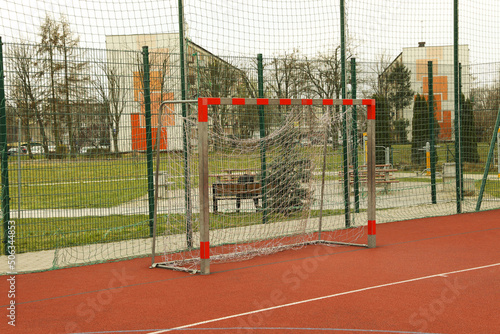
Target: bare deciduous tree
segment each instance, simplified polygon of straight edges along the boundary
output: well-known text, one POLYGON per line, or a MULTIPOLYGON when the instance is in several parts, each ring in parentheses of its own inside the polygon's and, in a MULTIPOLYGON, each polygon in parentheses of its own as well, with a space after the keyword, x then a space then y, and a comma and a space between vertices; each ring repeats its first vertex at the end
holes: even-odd
POLYGON ((48 140, 45 129, 45 121, 41 106, 43 95, 41 90, 43 85, 41 84, 40 77, 36 75, 36 50, 34 46, 27 44, 14 44, 10 49, 11 58, 13 62, 13 86, 12 95, 17 111, 17 115, 21 118, 21 122, 25 130, 25 136, 28 144, 27 148, 30 158, 33 158, 31 143, 32 139, 33 125, 36 124, 40 135, 42 139, 42 146, 45 153, 49 153, 48 144, 48 140))
POLYGON ((491 138, 493 132, 500 106, 500 82, 495 84, 476 88, 471 92, 471 97, 474 101, 474 117, 477 128, 477 134, 479 141, 488 142, 491 138))
POLYGON ((85 87, 87 82, 89 82, 89 78, 85 71, 88 67, 88 62, 81 60, 82 58, 75 48, 79 45, 79 37, 73 35, 68 20, 62 15, 59 23, 60 31, 60 38, 57 48, 62 58, 63 81, 59 87, 59 91, 64 100, 65 118, 68 135, 70 150, 71 153, 76 153, 77 149, 73 113, 71 109, 71 104, 76 102, 81 99, 83 91, 82 87, 85 87))
POLYGON ((45 87, 45 99, 49 106, 50 112, 52 119, 52 127, 55 143, 57 145, 62 145, 62 141, 60 131, 59 118, 57 114, 57 95, 56 91, 57 83, 57 74, 61 69, 61 65, 57 63, 56 58, 57 53, 56 46, 58 45, 60 38, 60 28, 56 21, 51 16, 47 15, 44 21, 40 27, 39 35, 41 40, 38 50, 41 59, 36 64, 39 69, 37 75, 42 80, 47 80, 48 84, 45 87))
POLYGON ((121 118, 127 105, 127 94, 125 78, 121 75, 118 66, 116 65, 105 63, 100 65, 100 70, 102 71, 102 75, 96 76, 92 83, 98 94, 102 104, 105 106, 105 117, 108 129, 110 130, 114 152, 119 152, 118 137, 119 139, 120 126, 121 118))
POLYGON ((65 123, 70 147, 70 152, 75 153, 77 149, 74 127, 73 114, 71 110, 71 104, 81 101, 82 89, 89 80, 89 76, 84 73, 88 66, 88 62, 80 61, 81 55, 77 54, 76 49, 79 43, 79 38, 73 35, 66 17, 61 16, 59 23, 48 14, 40 27, 39 35, 41 40, 38 50, 40 56, 40 60, 37 64, 40 70, 38 74, 41 79, 48 82, 45 93, 47 102, 50 106, 50 110, 52 119, 52 127, 56 146, 63 147, 63 132, 62 123, 65 123))

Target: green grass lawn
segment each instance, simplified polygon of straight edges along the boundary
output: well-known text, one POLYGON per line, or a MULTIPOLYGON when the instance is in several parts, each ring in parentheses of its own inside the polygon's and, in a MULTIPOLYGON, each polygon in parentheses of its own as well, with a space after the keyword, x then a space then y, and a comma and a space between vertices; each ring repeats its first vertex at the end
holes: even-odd
MULTIPOLYGON (((411 159, 411 144, 396 144, 392 146, 392 152, 393 164, 399 166, 409 166, 413 170, 421 170, 425 168, 425 166, 413 166, 411 159)), ((441 172, 442 164, 445 163, 451 163, 455 161, 454 158, 455 150, 454 143, 437 143, 436 151, 438 158, 436 165, 437 171, 441 172)), ((470 163, 464 162, 464 173, 480 173, 484 172, 485 162, 486 162, 489 150, 489 143, 478 143, 478 151, 480 159, 480 163, 470 163)), ((497 149, 495 146, 494 154, 495 158, 497 155, 497 149)), ((497 168, 492 165, 490 171, 497 168)))
POLYGON ((149 232, 148 215, 123 216, 113 215, 115 216, 97 217, 57 218, 29 219, 20 219, 16 220, 16 249, 18 253, 44 250, 75 246, 103 242, 109 242, 140 238, 148 236, 149 232))
MULTIPOLYGON (((35 219, 16 219, 16 251, 20 253, 37 251, 99 243, 105 243, 150 237, 150 229, 148 215, 112 215, 104 217, 51 218, 35 219)), ((224 214, 210 214, 210 221, 211 229, 221 229, 258 224, 262 223, 262 213, 234 213, 224 214)), ((171 214, 169 215, 158 215, 157 226, 158 235, 167 235, 185 233, 186 229, 186 219, 184 214, 171 214)), ((297 212, 287 216, 271 214, 267 217, 267 223, 298 219, 302 217, 302 212, 297 212)), ((193 234, 199 232, 199 214, 193 214, 192 221, 193 234)), ((323 216, 339 215, 343 214, 343 210, 323 210, 323 216)), ((314 209, 309 217, 319 217, 319 211, 314 209)))
MULTIPOLYGON (((139 155, 134 157, 124 157, 113 159, 90 159, 86 158, 55 160, 38 159, 30 160, 23 158, 20 165, 14 156, 9 159, 10 206, 12 210, 18 210, 19 190, 21 191, 21 210, 42 209, 68 209, 112 207, 147 195, 147 182, 146 155, 139 155), (18 177, 20 171, 21 188, 18 187, 18 177)), ((230 155, 218 151, 210 153, 209 174, 223 173, 226 168, 239 169, 250 168, 260 172, 261 164, 259 151, 252 154, 230 155)), ((326 165, 326 180, 339 179, 338 175, 330 173, 342 171, 342 154, 340 148, 333 149, 329 144, 327 148, 326 165)), ((168 168, 171 175, 184 176, 183 156, 179 153, 170 153, 161 155, 163 169, 168 168)), ((300 148, 305 156, 309 157, 316 168, 316 172, 320 172, 323 165, 323 146, 309 146, 300 148)), ((403 161, 410 156, 411 145, 394 145, 394 161, 403 161)), ((197 154, 191 156, 191 184, 193 188, 197 187, 197 154)), ((182 189, 184 185, 182 176, 168 180, 175 182, 171 189, 182 189)), ((269 147, 267 154, 268 165, 272 164, 274 155, 278 154, 276 148, 269 147)), ((439 162, 446 161, 445 143, 438 150, 439 162)), ((403 179, 400 181, 423 182, 431 182, 424 177, 403 179)), ((479 150, 484 154, 487 149, 487 145, 479 145, 479 150)), ((359 153, 359 160, 362 165, 363 154, 359 153)), ((479 166, 472 169, 479 174, 479 166)))
POLYGON ((10 161, 9 166, 9 194, 11 199, 10 203, 12 211, 18 209, 18 200, 19 188, 18 177, 20 172, 21 209, 25 210, 34 209, 58 209, 65 208, 69 209, 111 207, 134 199, 143 196, 147 193, 147 175, 145 162, 134 159, 97 160, 84 160, 65 160, 61 161, 45 160, 23 161, 20 168, 16 161, 10 161))
MULTIPOLYGON (((116 159, 106 159, 22 160, 20 169, 16 159, 11 158, 9 162, 10 202, 10 210, 17 210, 18 190, 18 172, 21 172, 21 210, 40 209, 71 209, 112 207, 147 195, 148 186, 145 154, 133 157, 124 157, 116 159)), ((35 251, 95 243, 102 243, 148 237, 149 233, 148 215, 123 216, 115 215, 103 217, 20 219, 16 221, 18 228, 17 240, 19 252, 35 251)), ((260 171, 260 156, 258 152, 252 155, 243 155, 222 159, 224 155, 220 152, 212 152, 210 156, 210 173, 222 173, 224 169, 231 168, 238 169, 251 168, 260 171)), ((243 215, 232 213, 221 215, 210 215, 212 228, 226 228, 261 223, 261 213, 243 215)), ((342 150, 329 147, 326 159, 327 180, 339 180, 337 172, 342 170, 342 150)), ((179 213, 166 216, 161 216, 158 221, 160 229, 170 234, 185 230, 185 217, 179 213)), ((178 153, 162 154, 162 171, 167 167, 170 174, 180 176, 184 175, 183 156, 178 153)), ((304 154, 310 158, 316 167, 316 172, 320 172, 323 165, 323 147, 319 146, 301 147, 304 154)), ((500 198, 500 181, 489 180, 486 185, 485 193, 491 196, 500 198)), ((198 159, 195 153, 191 159, 192 188, 197 187, 197 169, 198 159)), ((430 182, 430 177, 399 178, 401 182, 430 182)), ((295 214, 286 217, 275 215, 268 218, 268 222, 297 219, 295 214)), ((174 182, 172 189, 184 189, 183 177, 170 179, 174 182)), ((268 153, 268 164, 272 163, 274 154, 271 146, 268 153)), ((409 145, 404 146, 400 145, 397 150, 402 154, 403 150, 409 151, 409 145)), ((343 213, 325 210, 324 215, 337 215, 343 213)), ((194 230, 197 231, 197 214, 194 214, 194 230)), ((311 216, 317 216, 319 212, 311 212, 311 216)), ((315 175, 316 180, 320 180, 321 175, 315 175)), ((475 187, 480 188, 480 180, 475 187)))
MULTIPOLYGON (((489 195, 496 198, 500 198, 500 180, 488 180, 485 185, 485 187, 484 192, 489 195)), ((476 181, 475 183, 476 189, 480 189, 481 185, 481 181, 476 181)))
MULTIPOLYGON (((86 158, 55 160, 37 159, 33 160, 23 159, 19 165, 15 158, 9 158, 9 182, 10 208, 14 210, 18 209, 19 177, 21 186, 21 209, 25 210, 38 209, 68 209, 112 207, 141 197, 147 194, 148 188, 146 154, 132 157, 125 157, 113 159, 90 159, 86 158)), ((161 154, 161 171, 167 169, 170 175, 184 175, 183 155, 176 153, 161 154)), ((193 155, 190 162, 192 179, 192 187, 197 187, 198 176, 196 171, 196 167, 198 163, 197 156, 193 155)), ((179 189, 184 187, 183 179, 179 177, 168 180, 174 182, 170 189, 179 189)), ((156 169, 156 159, 153 157, 153 173, 156 169)), ((243 162, 237 163, 240 167, 243 162)))

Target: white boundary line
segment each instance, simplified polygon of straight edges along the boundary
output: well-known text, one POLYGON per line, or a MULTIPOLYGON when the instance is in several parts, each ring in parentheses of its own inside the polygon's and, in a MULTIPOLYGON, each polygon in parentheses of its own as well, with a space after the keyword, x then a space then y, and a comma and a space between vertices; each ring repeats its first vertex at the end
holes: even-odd
POLYGON ((158 334, 165 333, 170 331, 188 328, 206 324, 249 315, 258 313, 307 303, 331 298, 346 295, 370 290, 407 283, 438 277, 442 277, 447 275, 460 273, 500 266, 500 263, 493 264, 477 267, 454 271, 437 274, 389 283, 368 287, 319 297, 275 306, 256 310, 232 315, 185 325, 173 328, 149 333, 150 334, 158 334))
POLYGON ((38 183, 28 184, 22 184, 22 186, 34 187, 37 186, 56 186, 60 185, 81 184, 100 183, 113 182, 130 181, 147 180, 146 176, 137 178, 132 178, 124 179, 126 178, 114 179, 92 180, 72 181, 62 182, 44 183, 36 184, 38 183))

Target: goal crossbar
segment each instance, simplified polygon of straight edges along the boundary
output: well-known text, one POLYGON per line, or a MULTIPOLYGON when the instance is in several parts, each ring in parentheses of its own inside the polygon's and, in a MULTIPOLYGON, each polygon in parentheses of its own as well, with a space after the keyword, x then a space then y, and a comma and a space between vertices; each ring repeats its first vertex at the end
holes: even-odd
POLYGON ((367 177, 367 194, 368 198, 367 217, 368 238, 367 247, 374 248, 376 243, 375 192, 375 122, 376 108, 374 99, 277 99, 255 98, 198 98, 199 167, 200 234, 200 270, 201 274, 210 274, 210 268, 209 211, 209 188, 208 165, 208 153, 209 149, 208 138, 208 105, 293 105, 297 106, 304 105, 322 105, 327 106, 337 105, 341 106, 358 105, 363 105, 367 106, 367 134, 368 138, 367 177))
POLYGON ((206 98, 199 98, 198 103, 209 105, 347 105, 374 105, 375 100, 371 99, 300 99, 278 98, 206 98))
MULTIPOLYGON (((375 188, 375 99, 277 99, 255 98, 212 98, 204 97, 198 99, 198 126, 199 184, 199 224, 199 270, 185 269, 176 267, 174 263, 167 262, 154 264, 154 267, 182 270, 190 272, 199 272, 205 275, 210 273, 210 231, 209 164, 209 126, 208 107, 220 105, 275 106, 366 106, 367 132, 367 230, 367 244, 360 244, 318 240, 306 244, 316 244, 321 243, 359 246, 372 248, 376 246, 375 188)), ((215 255, 214 260, 221 255, 215 255)))

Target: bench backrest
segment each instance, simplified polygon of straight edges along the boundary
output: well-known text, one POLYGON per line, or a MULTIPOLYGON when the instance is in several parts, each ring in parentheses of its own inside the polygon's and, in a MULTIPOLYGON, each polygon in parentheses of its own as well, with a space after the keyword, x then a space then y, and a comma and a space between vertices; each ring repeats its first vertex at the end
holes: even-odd
POLYGON ((250 183, 217 183, 213 184, 214 196, 220 196, 253 195, 260 195, 260 191, 261 185, 257 182, 250 183))

